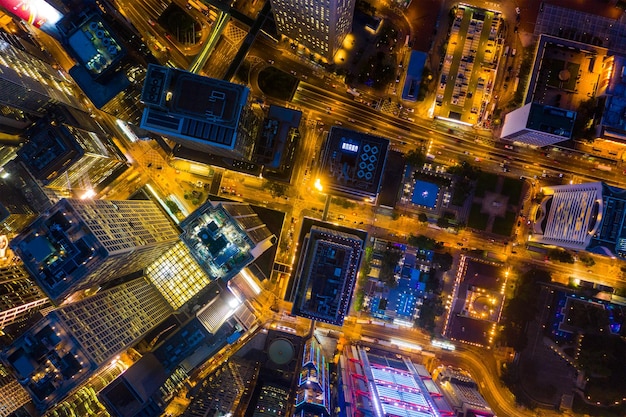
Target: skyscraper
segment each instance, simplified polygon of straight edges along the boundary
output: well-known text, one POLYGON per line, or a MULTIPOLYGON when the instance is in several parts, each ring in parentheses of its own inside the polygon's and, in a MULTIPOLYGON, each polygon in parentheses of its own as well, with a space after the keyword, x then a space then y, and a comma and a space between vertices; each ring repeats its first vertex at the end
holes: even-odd
POLYGON ((61 303, 75 291, 86 289, 143 269, 178 241, 178 233, 166 216, 154 202, 131 200, 123 201, 62 199, 34 222, 23 232, 11 241, 10 245, 23 261, 26 268, 54 303, 61 303))
POLYGON ((83 382, 96 370, 105 366, 114 366, 108 362, 136 342, 155 326, 162 322, 173 310, 151 284, 141 277, 100 292, 92 296, 52 311, 2 353, 1 359, 7 364, 30 395, 38 409, 43 411, 63 399, 66 395, 83 382))
POLYGON ((331 416, 331 405, 329 373, 325 356, 322 351, 320 344, 314 336, 305 343, 301 367, 296 394, 296 411, 293 416, 302 417, 327 417, 331 416))
POLYGON ((7 417, 17 409, 31 400, 29 395, 17 381, 14 376, 10 374, 4 366, 0 363, 0 417, 7 417))
POLYGON ((38 123, 28 131, 29 140, 17 151, 18 155, 34 177, 50 188, 58 190, 68 191, 73 189, 82 195, 85 191, 95 187, 110 176, 114 171, 125 165, 125 159, 123 155, 107 138, 101 137, 95 133, 64 124, 58 125, 51 125, 46 122, 38 123))
POLYGON ((366 233, 362 231, 335 226, 331 224, 306 218, 302 225, 298 259, 293 276, 292 291, 288 291, 288 295, 293 302, 292 314, 337 325, 342 325, 344 318, 348 311, 366 237, 366 233))
POLYGON ((25 269, 20 265, 12 265, 0 268, 0 330, 32 312, 37 310, 49 304, 49 300, 31 280, 25 269))
POLYGON ((240 119, 249 95, 249 89, 245 86, 194 74, 186 71, 150 64, 147 71, 140 100, 146 105, 141 122, 140 127, 158 134, 165 135, 186 148, 224 156, 248 159, 252 151, 252 141, 249 135, 241 135, 240 119))
POLYGON ((279 33, 305 46, 330 62, 339 49, 345 37, 352 30, 352 21, 355 4, 355 0, 332 0, 314 1, 292 0, 271 0, 272 8, 277 27, 279 33))
POLYGON ((38 48, 14 35, 0 31, 0 78, 0 105, 5 105, 22 111, 29 115, 40 116, 44 115, 49 107, 58 103, 80 108, 81 104, 74 89, 74 84, 70 82, 47 62, 45 57, 38 48))
POLYGON ((213 202, 209 201, 188 216, 180 225, 183 230, 181 237, 182 241, 187 245, 192 255, 211 279, 221 278, 226 282, 275 243, 276 238, 259 217, 249 204, 245 203, 213 202))

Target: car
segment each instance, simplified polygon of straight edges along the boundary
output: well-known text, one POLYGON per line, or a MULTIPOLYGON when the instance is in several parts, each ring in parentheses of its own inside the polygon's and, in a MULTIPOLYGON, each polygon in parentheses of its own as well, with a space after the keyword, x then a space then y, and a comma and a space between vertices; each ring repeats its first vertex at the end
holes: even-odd
POLYGON ((332 110, 332 108, 331 107, 327 107, 326 110, 326 111, 329 115, 332 110))
POLYGON ((148 19, 147 21, 151 26, 155 26, 155 22, 151 19, 148 19))
POLYGON ((270 59, 268 59, 268 63, 270 64, 274 64, 276 62, 274 60, 270 59))
POLYGON ((510 150, 514 150, 514 147, 511 145, 504 145, 504 148, 510 150))
POLYGON ((521 11, 519 7, 516 7, 515 10, 516 14, 519 15, 520 15, 521 11))
POLYGON ((297 72, 293 70, 291 70, 290 73, 295 76, 297 75, 297 72))
POLYGON ((352 118, 348 118, 348 121, 352 123, 356 123, 356 120, 352 118))
POLYGON ((340 126, 344 125, 343 124, 341 121, 337 120, 336 122, 335 120, 335 124, 339 125, 340 126))

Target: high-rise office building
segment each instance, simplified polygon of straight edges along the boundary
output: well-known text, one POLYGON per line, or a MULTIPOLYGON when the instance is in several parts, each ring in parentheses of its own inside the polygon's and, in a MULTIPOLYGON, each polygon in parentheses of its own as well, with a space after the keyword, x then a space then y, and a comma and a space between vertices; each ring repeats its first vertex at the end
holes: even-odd
POLYGON ((12 176, 7 172, 6 179, 0 175, 0 234, 14 235, 20 231, 29 224, 36 218, 38 213, 26 199, 23 194, 24 190, 19 187, 20 183, 19 178, 12 176))
POLYGON ((208 285, 212 280, 200 266, 190 252, 188 247, 181 241, 179 241, 159 257, 145 269, 144 273, 147 279, 152 282, 174 309, 178 309, 208 285))
POLYGON ((42 411, 57 403, 82 383, 96 370, 105 366, 115 366, 110 361, 170 315, 173 311, 166 301, 151 284, 142 277, 127 282, 52 311, 2 353, 1 360, 8 365, 19 381, 29 393, 38 409, 42 411))
POLYGON ((154 286, 142 277, 98 293, 93 296, 62 307, 53 312, 63 323, 74 339, 76 339, 92 362, 100 365, 125 349, 166 318, 173 310, 154 286))
POLYGON ((355 0, 327 0, 314 2, 298 0, 270 0, 277 28, 279 33, 303 45, 330 62, 341 46, 344 39, 351 30, 355 4, 355 0))
POLYGON ((20 407, 29 402, 31 399, 29 395, 13 376, 8 371, 1 363, 0 365, 0 417, 8 417, 20 407))
POLYGON ((67 192, 75 191, 78 197, 107 179, 111 174, 125 164, 125 157, 107 138, 101 137, 95 133, 64 124, 58 125, 50 125, 46 121, 36 125, 28 131, 29 140, 19 149, 18 155, 34 177, 51 189, 67 192))
POLYGON ((293 291, 288 291, 289 297, 293 302, 292 314, 337 325, 342 325, 344 318, 348 311, 366 237, 366 232, 340 227, 336 227, 331 224, 310 219, 305 219, 302 226, 298 261, 294 270, 292 287, 293 291))
POLYGON ((48 305, 50 301, 33 282, 24 268, 20 265, 11 265, 4 267, 0 267, 0 330, 9 325, 19 320, 23 317, 48 305))
POLYGON ((564 141, 570 139, 572 135, 576 116, 576 112, 542 104, 536 103, 529 103, 524 106, 514 110, 507 114, 505 118, 501 134, 501 139, 509 141, 515 141, 537 146, 541 147, 564 141))
POLYGON ((178 241, 178 233, 166 216, 156 204, 150 201, 129 200, 125 201, 62 199, 9 243, 11 247, 23 261, 26 268, 54 303, 61 303, 75 291, 87 289, 145 268, 178 241))
POLYGON ((146 105, 140 125, 143 129, 167 136, 184 147, 198 151, 238 158, 249 159, 251 155, 253 142, 250 135, 241 135, 240 119, 249 94, 249 89, 245 86, 194 74, 187 71, 149 64, 140 100, 146 105))
POLYGON ((0 31, 0 48, 2 52, 0 56, 0 104, 20 110, 28 115, 43 116, 48 108, 57 103, 62 103, 69 106, 81 108, 81 103, 77 97, 74 84, 70 82, 48 63, 45 56, 33 44, 14 35, 0 31))
POLYGON ((330 384, 328 366, 319 342, 314 337, 305 342, 300 375, 297 383, 295 411, 294 417, 331 417, 330 384))
POLYGON ((248 203, 215 202, 209 201, 188 216, 180 225, 183 231, 181 238, 188 247, 192 255, 211 279, 221 278, 226 282, 258 257, 275 243, 276 238, 248 203))

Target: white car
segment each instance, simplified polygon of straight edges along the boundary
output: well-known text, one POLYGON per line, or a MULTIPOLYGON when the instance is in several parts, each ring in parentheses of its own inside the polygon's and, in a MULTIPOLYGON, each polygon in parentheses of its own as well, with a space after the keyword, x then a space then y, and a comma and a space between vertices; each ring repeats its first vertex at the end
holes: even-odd
POLYGON ((519 7, 516 7, 515 10, 517 15, 520 15, 520 11, 521 12, 519 7))

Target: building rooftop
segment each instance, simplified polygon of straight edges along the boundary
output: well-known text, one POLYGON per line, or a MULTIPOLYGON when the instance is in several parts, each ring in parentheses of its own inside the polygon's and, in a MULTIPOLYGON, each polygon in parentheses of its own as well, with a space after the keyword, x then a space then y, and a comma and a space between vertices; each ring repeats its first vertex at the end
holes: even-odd
POLYGON ((301 316, 334 324, 341 325, 349 307, 360 262, 366 234, 360 231, 334 227, 331 223, 304 220, 301 232, 302 240, 301 249, 295 269, 294 280, 298 282, 293 297, 293 313, 301 316))
POLYGON ((626 140, 626 117, 623 116, 626 114, 626 57, 617 55, 612 57, 611 74, 609 78, 605 81, 606 85, 604 107, 601 124, 603 129, 602 136, 615 139, 622 141, 626 140))
POLYGON ((571 136, 576 114, 575 112, 562 109, 550 106, 533 103, 532 102, 526 128, 568 138, 572 137, 571 136))
POLYGON ((64 125, 53 126, 45 124, 41 128, 32 130, 28 140, 18 151, 18 155, 22 161, 36 178, 45 183, 50 181, 63 174, 70 164, 78 160, 84 151, 75 140, 68 126, 64 125))
POLYGON ((15 341, 3 354, 3 361, 12 367, 18 379, 24 381, 23 385, 32 397, 36 407, 40 410, 45 410, 65 396, 70 390, 74 388, 96 368, 96 364, 92 363, 87 355, 71 336, 70 332, 62 326, 54 311, 41 320, 24 335, 15 341))
POLYGON ((459 265, 454 290, 453 301, 444 326, 443 334, 452 339, 480 346, 487 346, 493 342, 495 327, 499 321, 504 301, 504 290, 508 276, 504 265, 480 259, 462 256, 459 265))
POLYGON ((346 403, 341 405, 347 409, 351 407, 358 408, 366 413, 403 417, 439 417, 440 413, 428 390, 422 381, 423 376, 418 373, 415 365, 407 358, 399 357, 394 354, 377 349, 368 352, 362 347, 353 346, 345 350, 340 360, 341 385, 346 403))
POLYGON ((226 281, 234 276, 244 267, 257 258, 274 243, 274 236, 249 205, 242 203, 225 203, 208 201, 187 217, 180 225, 182 230, 181 239, 187 246, 198 263, 212 279, 221 278, 226 281))
POLYGON ((281 164, 291 164, 293 157, 293 144, 294 140, 297 136, 297 130, 299 126, 302 115, 301 111, 274 105, 271 105, 266 119, 265 120, 254 150, 253 162, 265 165, 265 169, 282 171, 281 164))
POLYGON ((105 387, 98 395, 109 411, 120 417, 134 417, 143 409, 148 405, 152 396, 157 393, 162 384, 166 381, 168 376, 165 370, 159 361, 150 352, 142 356, 138 361, 131 366, 122 374, 105 387))
MULTIPOLYGON (((565 185, 548 187, 543 187, 544 198, 538 209, 535 217, 530 240, 540 243, 555 245, 574 250, 584 250, 590 243, 593 236, 597 234, 603 217, 604 206, 603 193, 606 188, 600 182, 590 183, 565 185)), ((612 227, 608 222, 607 227, 612 227)))
POLYGON ((583 2, 579 3, 559 0, 564 5, 544 3, 540 9, 534 28, 534 35, 546 34, 563 38, 600 46, 621 54, 626 53, 626 46, 623 41, 626 36, 626 25, 620 18, 623 12, 617 7, 597 7, 597 3, 591 2, 583 2), (575 10, 575 8, 586 8, 586 10, 575 10))
POLYGON ((184 139, 187 146, 198 145, 208 145, 231 150, 235 147, 240 116, 250 91, 245 86, 198 75, 181 70, 149 64, 140 100, 146 105, 140 126, 145 129, 170 136, 174 139, 184 139))
POLYGON ((388 139, 339 127, 333 126, 330 131, 321 154, 318 174, 326 188, 332 193, 346 195, 361 200, 365 198, 376 199, 380 190, 381 178, 385 166, 389 143, 388 139))
POLYGON ((455 411, 462 411, 469 414, 462 414, 469 416, 471 415, 489 417, 493 416, 494 414, 485 400, 479 392, 476 384, 468 372, 450 367, 439 367, 435 372, 437 373, 436 380, 444 394, 446 398, 455 409, 455 411))
POLYGON ((411 51, 407 69, 407 73, 402 92, 402 99, 409 101, 417 101, 418 96, 422 79, 422 75, 428 54, 415 50, 411 51))
POLYGON ((77 58, 79 62, 89 73, 93 78, 97 78, 115 68, 126 52, 106 23, 101 20, 98 15, 93 15, 79 26, 67 36, 67 44, 77 58))

